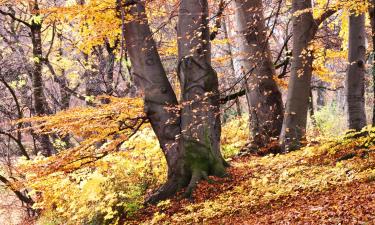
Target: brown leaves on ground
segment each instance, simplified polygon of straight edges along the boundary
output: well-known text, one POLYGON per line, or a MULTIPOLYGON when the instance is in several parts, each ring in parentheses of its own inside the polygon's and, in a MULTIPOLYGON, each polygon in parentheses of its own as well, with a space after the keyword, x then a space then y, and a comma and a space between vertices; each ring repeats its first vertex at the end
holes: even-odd
POLYGON ((375 182, 367 183, 356 182, 346 186, 338 186, 324 192, 315 193, 303 192, 296 197, 291 197, 280 199, 254 211, 245 212, 225 218, 219 218, 209 222, 212 224, 299 224, 375 224, 375 182))
POLYGON ((307 147, 301 150, 283 155, 272 155, 263 157, 251 155, 236 158, 231 162, 232 166, 228 170, 229 178, 211 178, 213 182, 203 181, 199 183, 192 200, 184 199, 180 195, 157 206, 148 206, 126 222, 132 224, 139 224, 141 220, 145 224, 365 224, 375 224, 375 153, 372 148, 357 148, 363 145, 362 141, 341 140, 336 142, 324 143, 320 145, 307 147))

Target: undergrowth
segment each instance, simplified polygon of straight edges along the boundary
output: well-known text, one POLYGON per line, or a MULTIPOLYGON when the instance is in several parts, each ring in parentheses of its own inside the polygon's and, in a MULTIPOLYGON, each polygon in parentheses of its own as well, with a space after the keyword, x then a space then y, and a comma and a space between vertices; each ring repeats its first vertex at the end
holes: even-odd
MULTIPOLYGON (((229 170, 230 180, 226 185, 226 189, 220 189, 220 184, 215 197, 205 198, 205 194, 212 192, 210 188, 213 184, 202 184, 210 187, 202 190, 199 186, 195 194, 196 199, 202 199, 193 203, 185 202, 176 209, 175 200, 170 200, 162 202, 150 213, 139 218, 138 212, 143 206, 144 197, 165 181, 166 165, 157 141, 151 129, 146 128, 141 131, 122 147, 120 152, 112 153, 97 161, 92 166, 67 175, 58 173, 41 178, 26 172, 25 186, 33 189, 32 195, 37 202, 34 207, 41 210, 41 216, 37 224, 117 224, 126 217, 128 223, 138 224, 141 220, 145 224, 181 224, 206 223, 213 219, 233 215, 240 212, 257 209, 286 196, 297 196, 302 193, 309 192, 320 192, 335 186, 343 185, 358 181, 362 182, 375 180, 375 129, 367 127, 360 133, 352 132, 340 137, 315 145, 305 147, 301 150, 282 155, 252 156, 241 158, 235 157, 239 150, 247 141, 247 121, 241 117, 230 121, 223 127, 222 144, 223 155, 228 159, 233 158, 229 170)), ((24 165, 32 162, 22 161, 20 168, 24 165)))
MULTIPOLYGON (((33 189, 31 195, 37 202, 33 207, 41 211, 41 216, 38 220, 38 224, 116 224, 123 215, 130 216, 143 207, 144 197, 165 181, 167 172, 165 160, 156 138, 151 128, 144 128, 123 145, 118 153, 111 153, 94 163, 89 167, 75 171, 67 175, 61 172, 53 173, 45 177, 41 177, 27 170, 29 166, 43 159, 42 156, 31 161, 22 159, 18 169, 24 170, 27 176, 22 185, 33 189)), ((223 126, 222 151, 226 159, 236 155, 247 139, 247 121, 243 118, 237 118, 231 120, 223 126)))

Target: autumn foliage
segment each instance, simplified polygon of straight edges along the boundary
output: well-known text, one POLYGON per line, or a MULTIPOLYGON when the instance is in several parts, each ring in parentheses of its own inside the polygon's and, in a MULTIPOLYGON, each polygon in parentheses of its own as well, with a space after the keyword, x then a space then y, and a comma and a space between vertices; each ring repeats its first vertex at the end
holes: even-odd
POLYGON ((375 87, 375 21, 374 0, 88 0, 0 0, 0 199, 4 199, 4 206, 0 201, 0 224, 94 224, 372 224, 375 220, 375 87), (11 205, 17 205, 15 222, 2 219, 11 205))

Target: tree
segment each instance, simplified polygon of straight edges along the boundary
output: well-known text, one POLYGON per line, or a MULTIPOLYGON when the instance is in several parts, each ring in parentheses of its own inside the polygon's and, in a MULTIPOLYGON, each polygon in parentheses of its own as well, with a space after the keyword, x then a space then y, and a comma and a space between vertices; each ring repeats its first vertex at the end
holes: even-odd
MULTIPOLYGON (((32 83, 33 95, 33 110, 35 115, 40 116, 50 114, 50 112, 44 91, 42 71, 43 67, 42 25, 42 18, 39 13, 39 5, 37 0, 29 2, 29 6, 32 12, 32 17, 29 23, 16 17, 14 10, 10 10, 10 12, 0 11, 1 15, 7 16, 11 19, 20 23, 28 28, 32 44, 32 54, 33 66, 32 71, 30 74, 32 83)), ((54 152, 53 146, 50 140, 48 135, 39 135, 38 138, 42 148, 40 151, 44 156, 49 156, 54 152)))
POLYGON ((167 161, 168 167, 168 180, 148 201, 153 202, 169 197, 183 187, 189 186, 186 193, 190 195, 196 184, 200 179, 205 178, 209 175, 225 175, 224 162, 219 150, 220 124, 218 111, 219 97, 217 91, 218 85, 217 76, 210 64, 210 47, 207 18, 208 14, 207 1, 201 0, 189 1, 183 0, 180 5, 178 26, 179 64, 178 69, 182 90, 182 107, 180 115, 176 96, 168 80, 155 44, 146 16, 144 2, 125 1, 122 6, 128 6, 125 12, 132 16, 131 20, 125 22, 125 38, 127 47, 132 65, 136 84, 144 91, 145 111, 157 136, 167 161))
MULTIPOLYGON (((373 84, 373 92, 375 97, 375 0, 372 0, 369 5, 369 12, 371 24, 372 32, 371 31, 372 36, 372 40, 373 50, 372 54, 373 56, 373 64, 372 68, 373 84)), ((372 125, 375 126, 375 98, 374 96, 373 109, 373 113, 372 125)))
POLYGON ((205 0, 182 0, 180 4, 177 30, 178 40, 178 56, 179 60, 178 71, 182 92, 181 130, 183 146, 186 156, 187 163, 190 168, 188 173, 192 175, 188 189, 188 194, 198 181, 210 175, 222 176, 226 173, 224 168, 225 162, 220 153, 220 143, 221 127, 219 105, 218 77, 211 65, 211 58, 210 35, 208 24, 208 2, 205 0))
POLYGON ((349 129, 353 129, 358 131, 362 129, 366 125, 365 104, 365 100, 364 95, 365 87, 364 82, 366 55, 365 57, 366 52, 365 41, 366 41, 365 34, 365 14, 355 15, 357 14, 351 14, 349 17, 349 53, 348 58, 349 62, 347 75, 346 80, 346 92, 348 108, 348 121, 349 129))
POLYGON ((307 119, 312 71, 313 53, 311 43, 321 23, 336 11, 328 8, 321 16, 315 19, 313 17, 311 0, 292 0, 293 22, 293 47, 292 54, 293 58, 292 62, 291 75, 288 86, 288 92, 282 129, 280 137, 280 146, 286 151, 298 149, 301 145, 301 140, 305 137, 307 119))
POLYGON ((281 131, 283 116, 283 106, 281 94, 274 79, 275 71, 268 41, 268 37, 263 14, 263 5, 261 0, 234 0, 236 20, 235 26, 242 37, 242 40, 239 45, 241 56, 245 58, 241 62, 246 84, 245 83, 247 99, 249 107, 250 125, 251 134, 254 148, 263 147, 270 143, 272 140, 277 139, 281 131))

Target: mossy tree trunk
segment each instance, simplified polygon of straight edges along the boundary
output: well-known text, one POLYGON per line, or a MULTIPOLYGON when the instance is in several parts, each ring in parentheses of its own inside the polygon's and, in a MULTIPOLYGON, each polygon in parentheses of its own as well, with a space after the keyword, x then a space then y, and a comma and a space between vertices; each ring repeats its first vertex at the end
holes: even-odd
POLYGON ((192 176, 188 189, 188 193, 193 189, 196 182, 209 175, 222 176, 225 174, 225 162, 220 151, 220 140, 221 130, 218 83, 218 77, 211 65, 210 34, 208 24, 208 4, 207 0, 181 0, 180 4, 177 30, 178 38, 178 48, 179 62, 178 71, 182 92, 182 113, 181 119, 182 141, 183 146, 187 160, 185 164, 192 176))
POLYGON ((125 39, 128 52, 132 65, 135 84, 144 92, 145 110, 165 156, 168 164, 168 182, 158 190, 148 201, 155 202, 173 195, 176 191, 187 183, 184 179, 183 162, 181 162, 181 151, 177 137, 180 133, 180 116, 178 110, 175 108, 178 104, 176 96, 168 80, 159 55, 157 51, 155 41, 153 40, 151 31, 149 27, 145 11, 145 7, 143 3, 139 2, 127 8, 125 13, 128 13, 134 17, 129 21, 125 21, 124 31, 125 39))
MULTIPOLYGON (((148 202, 153 203, 171 196, 182 188, 187 187, 186 194, 190 195, 199 180, 210 175, 225 175, 224 161, 220 153, 220 127, 218 85, 218 80, 215 72, 210 65, 210 56, 203 54, 204 61, 199 57, 194 57, 189 54, 183 54, 189 46, 182 47, 180 42, 179 48, 183 49, 180 53, 179 71, 182 90, 182 111, 178 106, 177 98, 168 80, 149 27, 145 11, 144 2, 140 1, 118 1, 122 6, 126 6, 125 11, 134 17, 126 22, 124 28, 125 39, 130 59, 132 63, 134 79, 137 86, 144 92, 145 110, 166 158, 168 166, 168 181, 149 198, 148 202)), ((188 18, 180 17, 179 22, 179 34, 189 32, 184 27, 198 27, 196 21, 188 18)), ((206 7, 200 8, 198 12, 193 14, 197 18, 205 21, 204 25, 207 25, 207 1, 191 1, 206 7)), ((180 11, 191 10, 189 1, 182 1, 180 11)), ((201 50, 207 49, 208 41, 201 50)))

